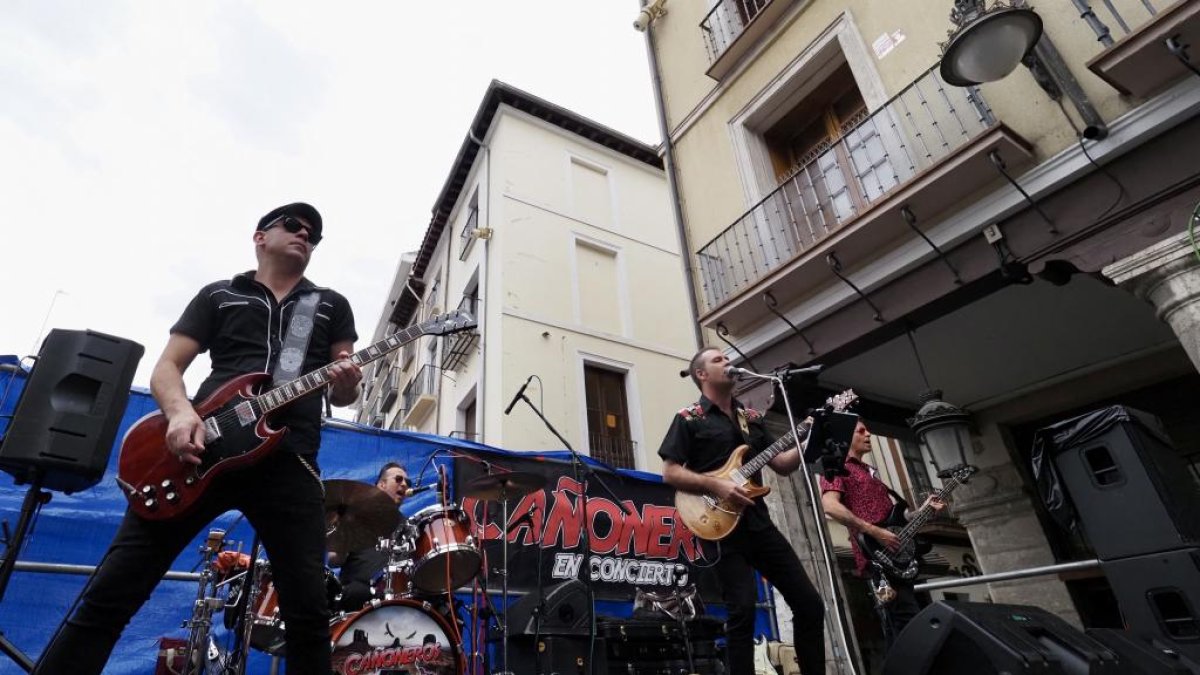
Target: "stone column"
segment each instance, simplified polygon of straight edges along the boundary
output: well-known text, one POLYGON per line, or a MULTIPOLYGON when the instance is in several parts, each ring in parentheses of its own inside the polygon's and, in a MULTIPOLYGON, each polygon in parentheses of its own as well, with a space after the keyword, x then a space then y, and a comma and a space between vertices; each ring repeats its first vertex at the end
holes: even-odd
POLYGON ((1187 231, 1163 240, 1133 255, 1103 268, 1102 273, 1118 285, 1153 305, 1159 318, 1171 326, 1195 367, 1200 371, 1200 263, 1187 231))
MULTIPOLYGON (((1053 565, 1055 561, 1019 472, 1010 462, 984 468, 953 494, 953 509, 960 523, 966 527, 982 570, 986 574, 1053 565)), ((1044 576, 988 584, 988 589, 994 603, 1032 605, 1044 609, 1078 626, 1080 619, 1065 585, 1055 577, 1044 576)))

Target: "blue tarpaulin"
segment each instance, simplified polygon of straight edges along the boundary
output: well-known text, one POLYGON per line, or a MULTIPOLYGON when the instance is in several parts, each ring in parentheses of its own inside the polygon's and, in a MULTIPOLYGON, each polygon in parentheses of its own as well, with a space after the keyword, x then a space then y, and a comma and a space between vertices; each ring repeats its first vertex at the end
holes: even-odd
MULTIPOLYGON (((58 563, 98 565, 124 513, 126 503, 115 482, 116 450, 125 431, 139 418, 158 409, 147 391, 135 389, 128 401, 105 477, 94 487, 69 495, 55 492, 40 511, 18 557, 19 563, 58 563)), ((460 452, 508 455, 506 451, 456 439, 342 424, 326 426, 322 433, 321 460, 322 478, 372 482, 381 464, 398 460, 415 479, 423 470, 426 478, 432 477, 431 464, 453 464, 447 459, 430 460, 438 451, 453 448, 460 452)), ((21 650, 34 659, 42 652, 88 578, 84 575, 16 571, 0 604, 0 631, 21 650)), ((160 636, 187 638, 181 623, 190 617, 198 586, 196 582, 164 581, 125 631, 104 673, 153 675, 160 636)), ((0 372, 0 435, 13 414, 25 376, 11 368, 16 360, 0 356, 0 364, 10 364, 0 372)), ((0 473, 0 516, 15 526, 27 488, 15 484, 12 476, 0 473)), ((254 533, 233 511, 215 520, 213 527, 229 530, 226 538, 246 542, 247 549, 254 533)), ((199 554, 206 532, 202 532, 172 565, 175 571, 194 571, 201 559, 199 554)), ((432 491, 411 497, 403 507, 409 515, 435 502, 436 493, 432 491)), ((619 470, 622 480, 661 483, 657 474, 619 470)), ((628 603, 602 603, 597 612, 612 615, 629 614, 628 603)), ((268 673, 269 658, 255 653, 246 672, 268 673)), ((0 655, 0 674, 22 672, 14 663, 0 655)), ((762 611, 759 623, 762 632, 768 632, 769 618, 762 611)), ((548 458, 562 458, 561 453, 538 453, 548 458)))

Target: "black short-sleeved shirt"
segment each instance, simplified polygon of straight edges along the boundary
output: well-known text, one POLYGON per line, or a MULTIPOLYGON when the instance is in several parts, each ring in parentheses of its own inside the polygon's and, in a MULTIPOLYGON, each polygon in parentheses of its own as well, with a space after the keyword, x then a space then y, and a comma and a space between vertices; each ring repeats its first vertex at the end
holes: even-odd
MULTIPOLYGON (((746 407, 735 399, 733 403, 734 409, 744 409, 749 435, 743 434, 738 420, 728 418, 721 409, 702 395, 698 402, 681 410, 675 415, 658 452, 660 458, 673 461, 695 472, 704 473, 721 467, 740 445, 749 445, 750 449, 743 458, 744 463, 770 445, 772 441, 764 426, 761 413, 746 407)), ((755 500, 755 506, 747 510, 743 521, 748 527, 755 529, 769 523, 769 515, 762 497, 755 500)), ((756 474, 752 479, 761 485, 761 475, 756 474)))
MULTIPOLYGON (((352 311, 345 297, 331 289, 318 287, 305 278, 279 303, 268 288, 254 280, 254 271, 206 285, 193 299, 170 331, 196 339, 203 351, 209 351, 213 369, 196 393, 195 400, 200 402, 221 385, 235 377, 246 373, 269 372, 274 368, 298 295, 310 291, 319 291, 321 296, 314 320, 314 328, 300 373, 306 373, 327 364, 331 357, 331 346, 337 342, 357 340, 352 311)), ((290 428, 279 448, 303 454, 315 453, 320 444, 321 396, 314 394, 293 402, 273 417, 275 425, 290 428)))

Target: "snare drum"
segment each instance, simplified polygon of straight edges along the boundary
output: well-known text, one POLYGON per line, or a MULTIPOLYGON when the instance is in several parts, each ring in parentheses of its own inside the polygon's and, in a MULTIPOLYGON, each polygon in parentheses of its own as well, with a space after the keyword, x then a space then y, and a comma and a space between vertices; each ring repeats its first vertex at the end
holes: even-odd
POLYGON ((380 675, 386 673, 420 673, 432 675, 458 675, 464 672, 464 658, 446 620, 435 613, 428 604, 410 600, 392 600, 369 606, 333 625, 331 631, 333 673, 340 675, 380 675))
POLYGON ((413 516, 411 521, 415 534, 413 565, 411 575, 412 586, 417 590, 432 593, 440 593, 459 588, 468 583, 479 573, 482 558, 470 533, 469 519, 463 510, 454 505, 443 508, 440 504, 423 509, 413 516))

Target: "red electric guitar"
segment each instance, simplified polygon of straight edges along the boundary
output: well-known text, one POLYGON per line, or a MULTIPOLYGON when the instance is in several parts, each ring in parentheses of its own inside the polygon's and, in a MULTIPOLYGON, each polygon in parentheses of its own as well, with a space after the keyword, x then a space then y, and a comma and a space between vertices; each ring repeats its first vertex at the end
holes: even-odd
MULTIPOLYGON (((271 373, 249 373, 235 378, 223 385, 196 407, 205 428, 205 448, 199 465, 182 462, 168 450, 166 443, 167 417, 159 411, 139 419, 125 434, 120 447, 117 480, 134 512, 148 520, 168 520, 183 515, 192 509, 213 479, 226 471, 256 463, 270 455, 287 430, 271 428, 271 414, 298 399, 321 389, 331 382, 327 365, 277 387, 264 391, 270 385, 271 373)), ((477 323, 468 312, 452 311, 398 332, 350 356, 351 363, 361 366, 378 359, 423 335, 446 335, 475 328, 477 323)))

